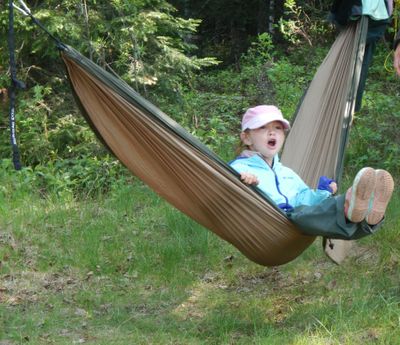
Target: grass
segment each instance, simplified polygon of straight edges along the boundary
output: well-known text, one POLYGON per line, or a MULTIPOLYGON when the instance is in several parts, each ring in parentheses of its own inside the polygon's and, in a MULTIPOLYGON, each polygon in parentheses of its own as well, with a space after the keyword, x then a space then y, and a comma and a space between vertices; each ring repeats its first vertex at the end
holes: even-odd
POLYGON ((69 196, 43 198, 25 187, 3 188, 0 193, 0 344, 269 344, 400 344, 399 271, 400 196, 398 191, 390 206, 385 227, 375 235, 357 242, 351 255, 342 266, 333 265, 322 253, 319 239, 303 255, 287 265, 276 268, 266 268, 250 262, 235 249, 172 208, 139 182, 115 188, 110 194, 93 199, 78 201, 69 196))

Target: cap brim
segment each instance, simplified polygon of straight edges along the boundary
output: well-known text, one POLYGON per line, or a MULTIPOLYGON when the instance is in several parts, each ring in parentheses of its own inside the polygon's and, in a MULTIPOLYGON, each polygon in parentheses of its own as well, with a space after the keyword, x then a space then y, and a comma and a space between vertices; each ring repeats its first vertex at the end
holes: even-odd
POLYGON ((256 118, 249 121, 242 127, 242 131, 244 131, 247 129, 256 129, 261 127, 267 124, 272 122, 277 121, 281 122, 285 130, 289 130, 290 128, 290 122, 285 119, 280 118, 276 119, 270 119, 266 120, 264 119, 256 118))

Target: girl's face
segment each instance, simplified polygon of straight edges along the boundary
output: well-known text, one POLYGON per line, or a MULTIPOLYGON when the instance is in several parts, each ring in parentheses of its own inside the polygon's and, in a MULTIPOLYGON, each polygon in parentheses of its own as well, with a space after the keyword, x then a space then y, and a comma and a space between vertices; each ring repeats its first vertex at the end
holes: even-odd
POLYGON ((272 165, 273 159, 276 154, 280 151, 284 143, 285 137, 284 127, 280 121, 274 121, 256 129, 251 129, 241 133, 241 139, 245 145, 249 146, 251 150, 258 152, 262 155, 269 165, 272 165))

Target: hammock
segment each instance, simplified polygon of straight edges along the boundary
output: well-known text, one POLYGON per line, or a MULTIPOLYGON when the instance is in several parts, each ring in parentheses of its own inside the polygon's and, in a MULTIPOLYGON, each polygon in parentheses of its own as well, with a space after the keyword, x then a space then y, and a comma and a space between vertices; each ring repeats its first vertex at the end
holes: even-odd
MULTIPOLYGON (((99 138, 130 171, 141 179, 163 198, 187 215, 236 247, 251 260, 262 265, 273 266, 284 264, 296 258, 314 241, 315 236, 303 235, 278 207, 263 193, 255 187, 249 187, 240 182, 238 174, 210 150, 157 108, 142 97, 121 80, 110 74, 72 48, 63 44, 46 29, 32 14, 24 2, 20 0, 21 9, 10 1, 10 27, 12 22, 12 7, 16 8, 23 14, 28 16, 56 42, 66 67, 73 92, 83 115, 99 138)), ((282 156, 282 161, 297 171, 310 186, 314 186, 320 175, 333 176, 337 181, 341 175, 344 151, 349 133, 365 44, 368 20, 363 16, 360 21, 348 26, 347 30, 341 32, 317 72, 299 107, 282 156)))
MULTIPOLYGON (((95 132, 119 160, 134 174, 175 207, 237 248, 249 259, 261 265, 272 266, 284 264, 296 258, 314 241, 315 237, 302 234, 271 201, 259 189, 246 186, 240 181, 236 172, 205 146, 157 108, 134 91, 125 83, 107 72, 72 48, 63 45, 62 55, 74 94, 83 114, 95 132)), ((351 25, 339 35, 316 74, 298 109, 292 129, 288 137, 281 160, 300 174, 308 184, 314 186, 320 175, 332 176, 336 179, 340 178, 344 151, 349 133, 365 40, 368 19, 363 19, 351 25)))
POLYGON ((348 139, 354 110, 364 54, 368 24, 368 16, 363 16, 358 22, 348 26, 346 31, 342 31, 334 43, 325 59, 319 68, 312 81, 305 96, 299 106, 297 115, 289 135, 285 143, 285 147, 282 156, 282 162, 289 166, 299 174, 308 185, 316 187, 318 179, 321 175, 333 176, 334 179, 339 180, 342 174, 344 154, 348 139))

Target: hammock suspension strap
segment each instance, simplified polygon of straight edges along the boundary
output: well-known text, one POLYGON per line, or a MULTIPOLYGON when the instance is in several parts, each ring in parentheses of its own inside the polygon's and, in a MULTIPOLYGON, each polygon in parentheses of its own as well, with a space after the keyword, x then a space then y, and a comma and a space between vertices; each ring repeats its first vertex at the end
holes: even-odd
POLYGON ((10 66, 11 84, 9 88, 9 98, 10 102, 9 111, 10 138, 12 149, 13 162, 15 170, 20 170, 21 168, 20 156, 18 147, 17 142, 16 130, 15 107, 16 93, 17 89, 25 89, 25 84, 21 81, 17 79, 17 71, 15 57, 14 25, 13 1, 9 0, 9 23, 8 42, 9 50, 10 66))
POLYGON ((17 79, 17 71, 15 55, 15 44, 14 21, 14 7, 25 16, 29 16, 33 22, 50 36, 55 42, 58 49, 62 50, 66 47, 61 41, 52 34, 32 15, 31 11, 25 3, 21 0, 19 2, 20 7, 14 4, 14 1, 9 0, 9 25, 8 36, 9 58, 10 68, 11 84, 9 88, 9 116, 10 138, 12 149, 13 164, 15 169, 19 171, 22 167, 20 159, 20 154, 17 142, 16 119, 16 99, 17 89, 26 89, 25 83, 17 79))
MULTIPOLYGON (((23 0, 19 0, 19 3, 21 7, 16 6, 18 5, 13 4, 13 7, 19 11, 25 16, 29 16, 34 23, 38 26, 52 38, 56 43, 57 48, 61 49, 65 49, 65 45, 56 37, 50 32, 49 32, 43 24, 33 16, 31 11, 28 7, 24 2, 23 0)), ((14 2, 10 0, 10 5, 14 2)))

